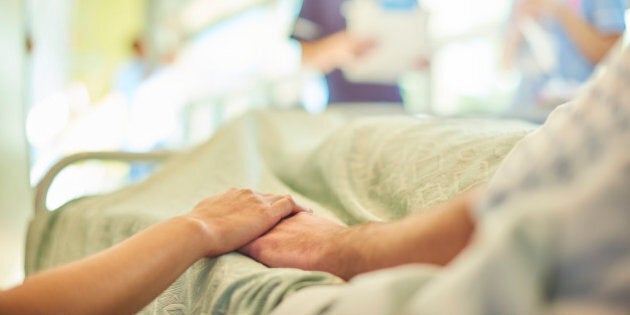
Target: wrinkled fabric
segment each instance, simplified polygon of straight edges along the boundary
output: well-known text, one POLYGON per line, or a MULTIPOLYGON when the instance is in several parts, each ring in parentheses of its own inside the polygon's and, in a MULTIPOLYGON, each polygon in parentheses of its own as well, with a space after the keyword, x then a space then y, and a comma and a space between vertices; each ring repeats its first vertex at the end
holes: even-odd
MULTIPOLYGON (((222 128, 206 143, 171 160, 146 181, 109 194, 76 200, 53 212, 35 217, 30 226, 27 248, 27 274, 72 261, 97 252, 123 240, 151 224, 188 211, 201 199, 233 187, 249 187, 259 191, 292 194, 299 203, 314 210, 318 214, 346 224, 396 219, 438 204, 465 190, 488 181, 504 157, 518 140, 533 129, 532 125, 513 121, 425 119, 403 116, 352 118, 334 110, 329 114, 312 116, 300 111, 264 111, 252 112, 222 128)), ((143 310, 142 314, 267 314, 289 295, 306 287, 340 285, 343 281, 327 273, 285 269, 270 269, 243 255, 232 253, 213 259, 204 259, 195 264, 161 295, 143 310)), ((417 285, 406 281, 402 288, 412 288, 417 285)), ((396 292, 391 297, 402 302, 396 292)))

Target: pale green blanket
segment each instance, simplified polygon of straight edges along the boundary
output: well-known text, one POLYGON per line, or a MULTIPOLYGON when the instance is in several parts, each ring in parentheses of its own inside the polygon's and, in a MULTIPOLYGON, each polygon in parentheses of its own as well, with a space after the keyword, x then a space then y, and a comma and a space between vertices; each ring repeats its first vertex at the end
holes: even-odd
MULTIPOLYGON (((470 119, 466 120, 423 119, 403 116, 354 118, 337 113, 315 116, 298 111, 261 111, 250 113, 225 126, 206 143, 171 160, 145 182, 109 194, 77 200, 56 211, 34 218, 29 228, 27 250, 27 274, 75 260, 99 251, 121 241, 151 224, 190 210, 202 197, 221 192, 230 187, 249 187, 259 191, 292 194, 301 203, 314 209, 318 214, 350 224, 367 221, 395 219, 440 203, 458 193, 488 180, 500 162, 518 140, 534 128, 530 125, 517 122, 470 119)), ((267 314, 288 295, 307 286, 342 283, 331 274, 288 269, 270 269, 242 255, 234 253, 214 259, 205 259, 194 265, 165 292, 144 309, 142 313, 177 314, 267 314)))

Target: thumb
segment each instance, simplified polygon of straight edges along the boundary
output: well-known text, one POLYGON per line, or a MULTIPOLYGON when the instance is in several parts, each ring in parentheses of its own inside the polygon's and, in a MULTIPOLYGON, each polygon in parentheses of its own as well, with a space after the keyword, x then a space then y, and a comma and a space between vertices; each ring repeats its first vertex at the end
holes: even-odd
POLYGON ((271 206, 271 211, 275 218, 279 220, 288 216, 295 213, 303 211, 312 212, 311 210, 301 206, 296 203, 291 196, 286 196, 274 202, 271 206))

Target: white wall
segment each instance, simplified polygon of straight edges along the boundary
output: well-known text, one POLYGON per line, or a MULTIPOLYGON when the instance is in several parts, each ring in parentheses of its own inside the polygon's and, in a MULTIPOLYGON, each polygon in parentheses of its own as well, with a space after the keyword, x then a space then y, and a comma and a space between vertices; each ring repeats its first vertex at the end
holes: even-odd
POLYGON ((28 179, 28 165, 27 150, 24 132, 23 101, 23 88, 24 40, 23 36, 24 24, 24 0, 0 0, 0 7, 0 288, 5 288, 20 282, 23 276, 23 249, 27 220, 32 210, 31 191, 28 179))

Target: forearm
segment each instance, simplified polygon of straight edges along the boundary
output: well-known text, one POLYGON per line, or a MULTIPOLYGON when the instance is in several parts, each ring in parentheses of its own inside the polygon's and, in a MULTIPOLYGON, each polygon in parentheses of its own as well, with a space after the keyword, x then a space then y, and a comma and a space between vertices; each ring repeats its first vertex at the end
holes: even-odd
POLYGON ((553 13, 556 18, 563 27, 575 45, 592 64, 597 64, 602 60, 610 49, 617 41, 621 37, 621 33, 607 34, 603 34, 585 20, 577 15, 572 11, 568 9, 562 4, 556 4, 553 13))
POLYGON ((324 40, 314 41, 299 41, 301 49, 301 61, 302 65, 308 68, 315 69, 327 73, 331 71, 336 67, 331 56, 329 56, 328 48, 325 47, 325 38, 324 40))
POLYGON ((372 39, 360 38, 345 31, 341 31, 313 41, 300 41, 302 52, 302 64, 307 67, 317 69, 325 73, 328 73, 342 66, 355 61, 375 46, 375 44, 372 39))
POLYGON ((132 237, 127 241, 89 258, 58 268, 43 272, 27 279, 23 285, 3 293, 4 298, 0 299, 0 310, 12 314, 37 314, 50 312, 68 314, 129 314, 137 312, 163 291, 194 262, 203 257, 207 244, 201 243, 208 240, 207 233, 197 221, 178 217, 153 226, 132 237))
POLYGON ((501 62, 501 66, 506 70, 511 69, 514 65, 518 51, 519 47, 522 42, 522 34, 514 27, 512 27, 509 32, 506 41, 501 62))
POLYGON ((136 313, 164 290, 191 265, 202 257, 215 256, 238 249, 266 232, 284 218, 307 209, 297 205, 289 195, 262 194, 245 189, 232 188, 221 194, 202 199, 188 214, 154 225, 127 240, 101 253, 71 264, 46 271, 27 279, 24 284, 5 292, 0 291, 0 314, 127 314, 136 313))
POLYGON ((301 50, 301 60, 303 65, 307 66, 311 66, 313 55, 313 45, 315 45, 311 42, 302 40, 298 40, 301 50))
POLYGON ((353 245, 348 246, 348 260, 342 273, 342 277, 348 279, 358 274, 374 270, 412 263, 423 263, 441 265, 447 264, 465 248, 469 241, 474 230, 474 223, 470 213, 471 195, 465 195, 432 210, 417 214, 397 222, 369 224, 351 228, 345 237, 353 245))

